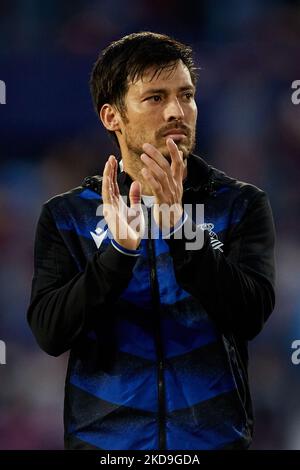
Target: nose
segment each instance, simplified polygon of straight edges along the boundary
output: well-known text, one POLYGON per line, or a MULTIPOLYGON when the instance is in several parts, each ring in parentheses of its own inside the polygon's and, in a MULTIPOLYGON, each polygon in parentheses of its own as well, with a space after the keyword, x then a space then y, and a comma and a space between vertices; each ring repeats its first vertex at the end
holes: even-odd
POLYGON ((184 116, 184 112, 177 97, 175 97, 175 98, 168 101, 165 107, 164 113, 166 121, 179 120, 183 118, 184 116))

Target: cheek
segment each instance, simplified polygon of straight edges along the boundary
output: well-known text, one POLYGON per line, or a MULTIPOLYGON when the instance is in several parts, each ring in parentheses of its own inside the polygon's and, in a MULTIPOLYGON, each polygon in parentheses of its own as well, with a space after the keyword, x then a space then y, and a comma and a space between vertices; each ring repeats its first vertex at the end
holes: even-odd
POLYGON ((153 136, 155 132, 155 129, 153 132, 148 123, 141 120, 138 120, 138 121, 130 123, 130 128, 127 129, 127 137, 131 140, 129 141, 135 142, 136 145, 141 145, 146 142, 150 142, 153 140, 153 136))
POLYGON ((141 115, 135 117, 135 119, 131 121, 131 127, 132 131, 137 133, 138 135, 140 132, 147 133, 153 129, 154 129, 155 125, 155 119, 153 119, 153 114, 150 112, 145 114, 146 113, 140 114, 141 115))
POLYGON ((196 105, 192 110, 193 121, 194 120, 196 123, 198 111, 196 105))
POLYGON ((190 119, 196 121, 197 117, 198 111, 196 103, 194 103, 194 104, 190 106, 187 110, 188 115, 190 119))
POLYGON ((153 115, 150 115, 145 118, 139 120, 136 125, 135 131, 137 135, 141 135, 148 136, 149 138, 155 135, 159 127, 159 119, 153 119, 153 115))

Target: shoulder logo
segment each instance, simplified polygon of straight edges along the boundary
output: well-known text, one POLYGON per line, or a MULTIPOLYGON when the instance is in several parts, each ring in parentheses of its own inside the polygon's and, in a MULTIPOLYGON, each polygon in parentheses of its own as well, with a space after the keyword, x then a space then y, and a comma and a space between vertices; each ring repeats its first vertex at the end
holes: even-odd
POLYGON ((207 230, 209 233, 211 245, 212 245, 213 249, 217 250, 217 249, 222 252, 223 252, 222 246, 224 245, 218 238, 217 234, 213 231, 214 225, 213 223, 201 223, 203 224, 198 224, 197 227, 199 227, 203 230, 207 230))

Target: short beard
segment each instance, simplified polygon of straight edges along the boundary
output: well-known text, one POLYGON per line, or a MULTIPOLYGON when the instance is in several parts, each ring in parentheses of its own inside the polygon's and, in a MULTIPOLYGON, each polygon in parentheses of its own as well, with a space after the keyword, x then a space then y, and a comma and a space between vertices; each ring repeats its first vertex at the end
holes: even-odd
MULTIPOLYGON (((195 132, 193 132, 189 139, 190 140, 187 145, 184 145, 184 149, 185 150, 181 149, 181 145, 179 142, 178 146, 178 149, 183 152, 183 158, 184 160, 188 158, 190 154, 194 152, 195 146, 195 132)), ((126 144, 130 154, 133 155, 139 159, 140 159, 141 154, 145 152, 144 151, 142 147, 134 145, 130 140, 126 134, 125 137, 126 144)), ((167 149, 161 152, 164 157, 166 158, 168 162, 171 162, 171 158, 169 153, 167 149)))

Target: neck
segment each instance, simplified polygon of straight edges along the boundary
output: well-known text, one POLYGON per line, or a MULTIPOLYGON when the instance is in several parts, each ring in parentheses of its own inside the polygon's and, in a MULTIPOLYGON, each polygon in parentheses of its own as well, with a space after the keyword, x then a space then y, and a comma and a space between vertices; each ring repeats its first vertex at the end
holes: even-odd
POLYGON ((138 156, 130 155, 129 157, 124 155, 122 155, 123 166, 123 170, 129 175, 133 182, 134 181, 139 181, 141 185, 141 191, 143 195, 153 195, 153 193, 150 187, 145 181, 141 173, 141 171, 144 165, 141 161, 138 156))

